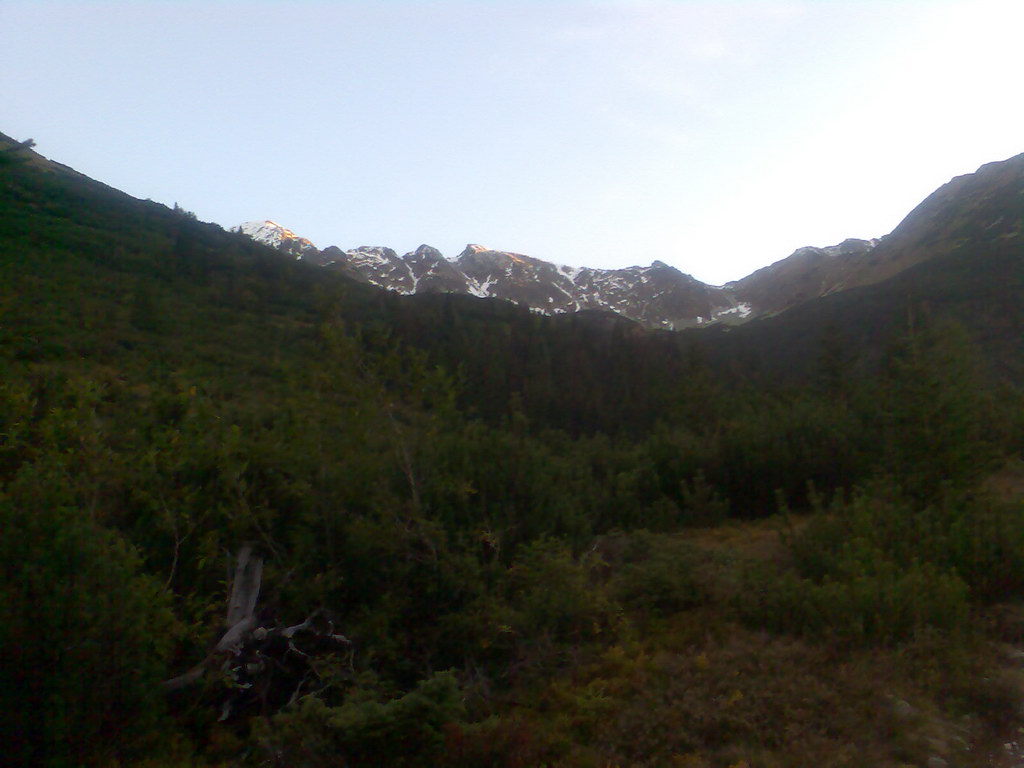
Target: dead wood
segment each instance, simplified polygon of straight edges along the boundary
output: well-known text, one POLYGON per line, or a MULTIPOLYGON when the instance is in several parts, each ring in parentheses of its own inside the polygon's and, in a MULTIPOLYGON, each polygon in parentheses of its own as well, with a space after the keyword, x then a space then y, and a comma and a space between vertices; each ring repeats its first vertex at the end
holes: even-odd
POLYGON ((227 628, 203 661, 185 673, 163 683, 164 690, 177 691, 196 683, 210 670, 219 669, 226 689, 220 704, 222 719, 255 704, 266 713, 295 700, 310 682, 321 679, 315 663, 318 658, 347 652, 351 665, 351 642, 343 635, 335 632, 334 622, 318 611, 300 623, 288 626, 265 626, 256 610, 262 579, 263 559, 253 553, 253 545, 246 544, 238 552, 226 617, 227 628))

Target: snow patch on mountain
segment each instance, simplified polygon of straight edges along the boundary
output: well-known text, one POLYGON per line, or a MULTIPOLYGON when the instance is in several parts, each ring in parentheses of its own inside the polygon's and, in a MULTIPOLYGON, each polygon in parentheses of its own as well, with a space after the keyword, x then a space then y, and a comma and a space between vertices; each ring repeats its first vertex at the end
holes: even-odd
POLYGON ((734 306, 718 309, 713 314, 713 319, 720 319, 727 316, 734 315, 741 319, 747 319, 752 313, 753 309, 751 304, 747 302, 740 302, 734 306))

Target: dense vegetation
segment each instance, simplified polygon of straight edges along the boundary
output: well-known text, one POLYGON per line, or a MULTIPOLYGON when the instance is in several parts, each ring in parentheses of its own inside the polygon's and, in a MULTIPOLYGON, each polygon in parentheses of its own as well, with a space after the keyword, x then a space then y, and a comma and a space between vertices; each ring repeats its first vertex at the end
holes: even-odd
POLYGON ((940 756, 961 765, 987 765, 987 748, 1015 728, 1021 683, 992 643, 1024 641, 1024 616, 1015 605, 1024 586, 1024 505, 1018 488, 1024 425, 1021 390, 992 377, 962 328, 936 311, 917 310, 884 350, 867 361, 854 355, 834 328, 820 330, 818 360, 783 388, 724 372, 689 336, 649 333, 605 317, 544 318, 504 303, 446 296, 400 299, 292 261, 180 211, 131 198, 23 156, 0 156, 0 654, 0 710, 6 759, 21 765, 765 766, 902 765, 940 756), (258 616, 263 627, 290 626, 314 615, 330 621, 351 644, 271 671, 259 696, 226 670, 169 693, 160 684, 201 662, 222 634, 234 557, 248 543, 265 561, 258 616))

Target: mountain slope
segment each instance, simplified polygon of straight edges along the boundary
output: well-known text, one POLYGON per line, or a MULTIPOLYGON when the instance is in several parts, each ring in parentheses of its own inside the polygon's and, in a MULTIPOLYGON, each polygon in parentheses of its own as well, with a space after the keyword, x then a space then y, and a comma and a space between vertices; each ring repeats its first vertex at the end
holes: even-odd
MULTIPOLYGON (((371 323, 402 316, 400 324, 425 349, 436 348, 444 323, 479 322, 473 344, 497 351, 496 340, 511 327, 508 352, 529 350, 536 332, 525 328, 526 312, 490 311, 476 296, 498 294, 528 307, 527 297, 566 310, 550 328, 599 327, 639 344, 640 335, 600 313, 611 311, 653 327, 666 316, 742 314, 750 301, 749 322, 734 329, 689 330, 679 339, 656 344, 667 362, 674 354, 665 350, 697 345, 733 375, 757 375, 767 380, 799 379, 813 366, 826 328, 837 332, 855 358, 860 350, 876 360, 887 338, 907 327, 908 315, 926 305, 934 312, 951 314, 967 326, 995 371, 1023 381, 1024 282, 1024 155, 987 165, 942 187, 913 210, 892 234, 878 242, 850 241, 829 249, 802 249, 791 257, 721 289, 704 285, 663 264, 619 270, 556 267, 534 258, 474 247, 451 261, 426 245, 403 257, 386 248, 326 249, 314 253, 297 235, 299 258, 280 259, 277 252, 155 203, 137 200, 28 150, 17 167, 4 169, 4 212, 0 228, 14 254, 5 265, 8 315, 0 336, 18 356, 46 356, 40 339, 52 336, 45 328, 61 326, 73 330, 109 325, 102 347, 129 340, 136 331, 120 330, 135 298, 157 276, 175 287, 157 301, 157 314, 172 333, 160 343, 185 343, 184 318, 198 306, 215 318, 231 306, 272 315, 287 304, 315 318, 321 298, 346 288, 348 317, 371 323), (39 313, 28 299, 54 269, 105 275, 39 313), (445 302, 394 303, 400 295, 376 293, 359 267, 378 275, 388 265, 406 292, 445 302), (75 258, 64 265, 49 264, 68 243, 74 243, 75 258), (55 250, 36 261, 23 256, 52 246, 55 250), (550 285, 538 295, 537 277, 548 279, 550 285), (105 296, 121 308, 104 308, 105 296)), ((566 330, 542 379, 570 375, 574 331, 566 330)), ((490 402, 495 403, 528 385, 529 374, 510 373, 490 402)), ((600 422, 595 408, 580 416, 567 401, 558 400, 568 420, 577 424, 600 422)), ((205 344, 231 335, 228 323, 220 322, 191 343, 205 344)), ((621 350, 601 364, 613 366, 638 357, 624 340, 621 350)), ((454 366, 473 357, 459 344, 452 345, 445 358, 454 366)), ((484 381, 489 363, 466 363, 484 381)), ((601 366, 583 365, 597 387, 601 366)), ((666 381, 683 370, 674 361, 666 368, 666 381)), ((649 417, 660 407, 652 403, 642 409, 649 417)), ((596 334, 587 343, 597 349, 603 343, 596 334)), ((13 147, 17 142, 2 136, 0 146, 13 147)))
MULTIPOLYGON (((531 415, 545 414, 552 425, 576 432, 646 430, 672 401, 674 384, 686 370, 673 338, 652 335, 616 315, 588 312, 554 318, 541 316, 508 302, 483 299, 470 294, 428 293, 406 296, 349 278, 348 263, 317 265, 259 244, 246 235, 198 221, 186 211, 132 197, 27 150, 16 163, 0 168, 0 339, 0 370, 16 366, 71 366, 126 382, 146 381, 154 369, 172 381, 213 380, 238 400, 275 398, 285 384, 281 369, 317 365, 326 339, 339 332, 352 332, 373 349, 390 344, 418 350, 441 369, 460 372, 459 406, 490 422, 501 422, 517 399, 531 415)), ((409 284, 443 279, 449 262, 425 247, 405 274, 409 284)), ((357 249, 363 258, 384 261, 393 257, 383 249, 357 249)), ((15 146, 14 140, 0 138, 0 147, 15 146)))
POLYGON ((740 328, 688 336, 725 366, 733 367, 742 359, 744 369, 768 380, 793 379, 807 371, 820 354, 822 335, 836 335, 851 360, 860 358, 865 366, 880 357, 887 341, 913 327, 923 314, 955 319, 968 330, 983 360, 993 372, 1016 381, 1024 381, 1024 154, 982 167, 976 174, 958 177, 932 194, 909 214, 900 225, 873 250, 852 256, 839 286, 827 296, 800 304, 777 316, 763 318, 740 328))
POLYGON ((928 197, 889 235, 878 240, 849 239, 835 246, 800 248, 788 257, 725 286, 710 286, 662 262, 613 270, 562 266, 525 255, 471 245, 451 261, 426 244, 402 256, 387 247, 363 247, 346 251, 333 246, 318 253, 310 242, 270 221, 243 225, 242 230, 258 240, 299 258, 344 269, 372 284, 401 293, 460 293, 514 301, 546 315, 599 309, 614 312, 650 328, 674 330, 716 324, 740 324, 759 317, 770 316, 832 293, 882 282, 918 264, 949 252, 961 242, 1020 237, 1020 210, 1011 203, 1024 174, 1020 157, 984 166, 975 173, 957 177, 928 197))

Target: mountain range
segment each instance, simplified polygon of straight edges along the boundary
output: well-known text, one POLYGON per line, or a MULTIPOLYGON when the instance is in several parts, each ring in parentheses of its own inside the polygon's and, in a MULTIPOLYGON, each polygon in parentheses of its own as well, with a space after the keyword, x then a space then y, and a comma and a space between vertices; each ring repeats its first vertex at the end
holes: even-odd
MULTIPOLYGON (((663 263, 614 271, 560 266, 523 255, 470 246, 452 260, 427 245, 401 256, 388 247, 323 248, 271 221, 245 225, 233 233, 157 203, 138 200, 42 156, 0 134, 0 164, 9 200, 0 222, 0 233, 35 245, 42 238, 81 250, 102 232, 109 241, 94 256, 105 269, 135 274, 137 252, 157 261, 147 268, 219 288, 221 301, 266 309, 284 298, 309 310, 326 296, 341 295, 347 322, 392 324, 415 346, 436 350, 438 342, 459 335, 441 324, 479 323, 472 341, 497 356, 496 339, 504 339, 508 352, 532 349, 538 327, 559 337, 560 358, 538 346, 537 366, 551 366, 551 378, 579 373, 579 362, 561 370, 584 343, 602 362, 591 367, 594 386, 607 367, 638 359, 638 350, 623 348, 621 361, 602 357, 609 338, 626 338, 666 364, 666 379, 679 375, 678 353, 695 349, 724 376, 758 377, 764 382, 804 379, 815 367, 824 333, 838 333, 849 357, 869 368, 921 310, 947 316, 964 325, 990 369, 1015 381, 1024 381, 1024 154, 985 165, 942 186, 911 211, 892 233, 878 240, 851 240, 826 248, 801 248, 789 257, 724 286, 709 286, 663 263), (36 185, 42 191, 24 192, 21 183, 36 185)), ((54 314, 25 317, 0 329, 0 338, 19 339, 29 357, 39 354, 35 325, 54 314)), ((506 370, 500 389, 505 395, 538 376, 529 366, 506 370)), ((452 365, 465 363, 464 349, 454 346, 438 355, 452 365)), ((497 376, 493 361, 479 363, 479 377, 497 376)), ((181 303, 173 292, 159 304, 181 303)), ((75 312, 91 306, 83 298, 75 312)))
POLYGON ((311 241, 270 220, 243 223, 238 229, 256 240, 301 260, 342 272, 355 279, 402 294, 451 293, 509 300, 546 315, 591 310, 612 311, 651 329, 676 330, 721 324, 734 325, 779 313, 812 300, 856 287, 881 283, 949 249, 970 233, 957 234, 955 229, 969 219, 988 240, 1021 238, 1021 219, 993 204, 1019 184, 1024 170, 1024 155, 981 167, 976 173, 957 177, 929 196, 890 234, 877 240, 848 239, 834 246, 799 248, 790 256, 723 286, 708 285, 661 261, 619 269, 602 269, 559 265, 529 256, 470 244, 452 260, 427 244, 403 255, 388 247, 365 246, 344 250, 334 245, 320 250, 311 241))
POLYGON ((652 329, 676 330, 720 323, 734 324, 785 308, 805 298, 834 290, 845 274, 837 262, 848 262, 871 251, 879 241, 849 239, 838 245, 823 248, 805 247, 781 262, 739 281, 720 286, 707 284, 657 259, 651 265, 612 269, 563 266, 526 255, 469 244, 455 259, 446 258, 439 250, 425 244, 403 255, 388 247, 366 246, 345 250, 333 245, 320 251, 311 241, 271 220, 245 222, 236 229, 261 242, 299 259, 343 272, 360 281, 403 294, 451 293, 509 300, 543 314, 559 314, 589 310, 612 311, 652 329), (818 281, 809 287, 807 280, 818 281))

